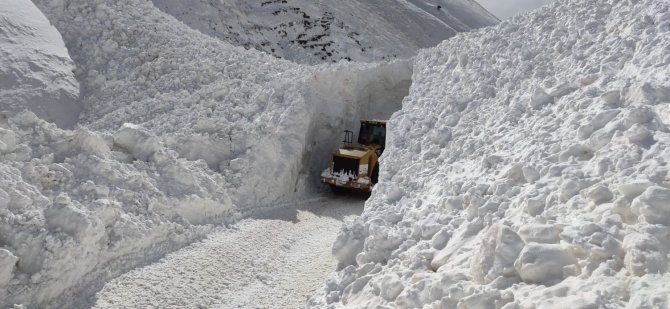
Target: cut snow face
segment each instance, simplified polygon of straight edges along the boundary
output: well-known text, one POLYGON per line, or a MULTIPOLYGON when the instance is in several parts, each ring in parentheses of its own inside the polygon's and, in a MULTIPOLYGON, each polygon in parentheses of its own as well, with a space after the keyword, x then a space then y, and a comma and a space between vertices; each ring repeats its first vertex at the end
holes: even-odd
POLYGON ((414 56, 418 49, 434 46, 457 33, 496 24, 499 20, 472 0, 436 0, 432 1, 366 0, 315 1, 293 0, 248 1, 244 0, 203 1, 152 0, 157 7, 193 28, 206 34, 245 48, 253 48, 273 55, 300 63, 311 63, 336 62, 342 60, 371 62, 414 56))
POLYGON ((435 48, 421 51, 414 63, 413 83, 402 110, 392 116, 379 180, 360 220, 344 227, 333 248, 341 268, 308 303, 315 308, 663 308, 670 306, 670 268, 668 262, 670 243, 670 123, 670 4, 666 1, 566 0, 474 33, 460 34, 435 48))
POLYGON ((70 58, 59 33, 33 3, 29 0, 14 0, 1 4, 0 12, 0 108, 3 112, 13 114, 28 109, 44 119, 55 123, 62 128, 73 128, 83 107, 76 101, 79 94, 79 85, 74 76, 74 64, 70 58))

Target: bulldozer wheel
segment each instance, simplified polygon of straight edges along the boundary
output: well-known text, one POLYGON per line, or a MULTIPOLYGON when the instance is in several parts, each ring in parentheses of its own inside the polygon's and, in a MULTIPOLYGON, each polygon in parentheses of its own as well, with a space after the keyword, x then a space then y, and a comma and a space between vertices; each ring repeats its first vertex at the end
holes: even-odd
POLYGON ((331 184, 330 187, 333 193, 338 194, 342 194, 346 192, 347 190, 344 188, 334 185, 331 184))
POLYGON ((373 170, 373 171, 371 175, 371 181, 374 185, 375 184, 378 182, 379 174, 379 164, 377 164, 373 170))

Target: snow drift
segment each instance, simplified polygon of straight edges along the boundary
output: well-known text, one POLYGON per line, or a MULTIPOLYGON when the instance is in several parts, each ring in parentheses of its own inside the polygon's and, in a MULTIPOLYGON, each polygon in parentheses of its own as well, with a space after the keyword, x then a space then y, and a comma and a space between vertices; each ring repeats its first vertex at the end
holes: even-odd
POLYGON ((474 33, 460 34, 437 47, 420 52, 414 63, 413 84, 401 110, 391 118, 386 152, 382 158, 380 180, 360 220, 345 227, 332 248, 342 267, 326 284, 323 290, 308 301, 312 307, 393 308, 598 308, 602 307, 653 308, 670 306, 668 254, 670 250, 670 130, 670 8, 668 2, 655 0, 629 1, 599 0, 586 2, 562 0, 540 10, 474 33))

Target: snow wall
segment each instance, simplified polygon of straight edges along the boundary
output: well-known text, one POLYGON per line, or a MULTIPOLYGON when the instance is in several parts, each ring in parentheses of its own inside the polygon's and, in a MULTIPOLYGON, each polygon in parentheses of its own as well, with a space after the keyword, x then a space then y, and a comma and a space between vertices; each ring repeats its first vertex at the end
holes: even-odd
POLYGON ((53 122, 63 128, 73 128, 83 107, 76 100, 79 94, 79 85, 73 74, 74 64, 70 58, 63 42, 61 36, 34 4, 28 0, 13 0, 0 6, 0 77, 0 111, 11 113, 15 113, 26 108, 43 118, 53 122))
POLYGON ((656 0, 624 1, 606 0, 584 1, 561 0, 538 11, 503 22, 499 26, 457 36, 432 49, 421 51, 414 64, 413 84, 400 112, 390 119, 387 149, 381 161, 380 181, 367 203, 361 219, 343 228, 332 250, 341 262, 340 269, 308 303, 313 308, 665 308, 670 307, 670 173, 670 3, 656 0))
POLYGON ((77 69, 73 70, 81 86, 81 97, 74 102, 83 107, 76 130, 61 129, 30 111, 9 111, 1 124, 0 181, 0 308, 22 303, 28 308, 86 307, 92 296, 106 281, 130 269, 152 261, 201 238, 217 226, 235 221, 256 211, 321 190, 317 175, 327 166, 331 151, 339 146, 343 129, 357 130, 359 118, 386 118, 399 108, 411 85, 412 65, 407 60, 381 64, 340 64, 310 68, 221 42, 189 28, 155 8, 150 2, 135 0, 107 2, 85 1, 35 1, 61 34, 77 69))

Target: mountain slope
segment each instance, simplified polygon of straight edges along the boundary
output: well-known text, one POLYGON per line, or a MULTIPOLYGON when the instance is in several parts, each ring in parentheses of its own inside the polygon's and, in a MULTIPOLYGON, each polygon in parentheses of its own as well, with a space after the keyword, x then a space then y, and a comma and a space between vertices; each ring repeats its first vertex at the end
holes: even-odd
POLYGON ((301 63, 335 62, 343 59, 366 62, 413 56, 418 49, 433 46, 457 33, 496 24, 498 20, 474 1, 470 0, 447 1, 443 0, 371 0, 318 1, 290 0, 246 1, 240 0, 210 1, 195 1, 153 0, 154 5, 195 29, 233 44, 257 49, 276 56, 301 63))

